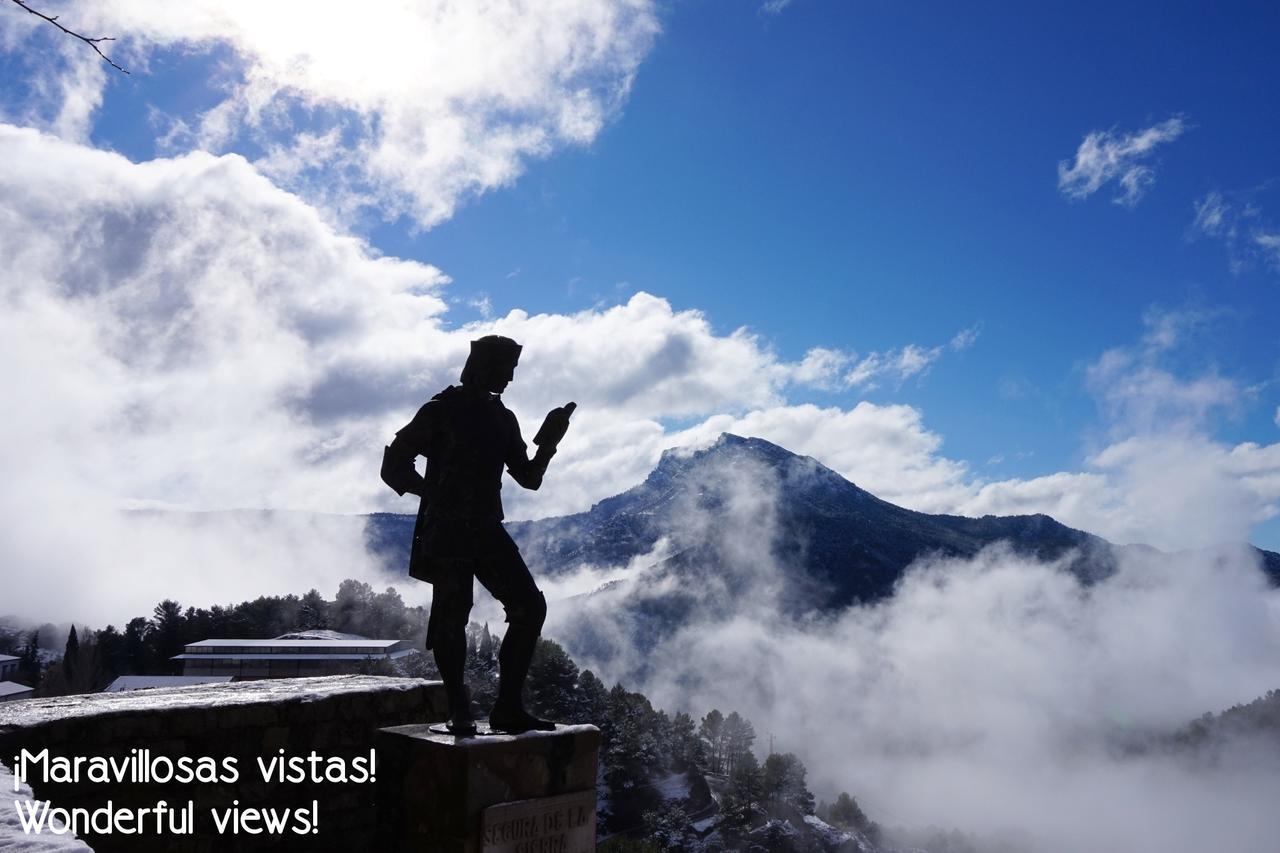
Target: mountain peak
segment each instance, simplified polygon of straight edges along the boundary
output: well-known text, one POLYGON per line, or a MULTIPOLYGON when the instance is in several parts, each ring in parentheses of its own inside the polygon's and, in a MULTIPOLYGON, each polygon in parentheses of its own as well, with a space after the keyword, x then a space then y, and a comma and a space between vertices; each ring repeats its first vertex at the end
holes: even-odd
POLYGON ((803 458, 778 445, 757 437, 745 437, 724 431, 709 445, 702 447, 674 447, 663 450, 658 467, 669 469, 683 467, 702 461, 719 457, 748 456, 776 465, 787 460, 803 458))
POLYGON ((969 558, 996 541, 1008 541, 1017 552, 1048 561, 1075 552, 1070 568, 1082 577, 1099 578, 1114 570, 1114 558, 1105 542, 1042 517, 1002 517, 982 519, 921 513, 879 499, 817 461, 760 438, 723 433, 707 445, 668 449, 644 483, 601 501, 585 513, 510 527, 529 563, 554 572, 578 564, 625 565, 666 537, 676 550, 671 565, 682 571, 730 571, 742 555, 718 553, 718 538, 703 535, 711 528, 735 538, 732 524, 767 524, 770 531, 769 556, 787 567, 798 591, 819 596, 827 606, 842 607, 856 600, 869 601, 887 597, 908 566, 925 555, 969 558), (733 514, 736 508, 747 513, 767 513, 758 519, 733 514))

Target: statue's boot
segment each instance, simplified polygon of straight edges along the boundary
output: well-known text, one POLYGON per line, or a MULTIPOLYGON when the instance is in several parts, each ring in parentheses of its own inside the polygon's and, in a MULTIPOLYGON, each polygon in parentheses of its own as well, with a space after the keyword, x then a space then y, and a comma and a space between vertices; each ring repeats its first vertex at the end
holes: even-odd
POLYGON ((541 719, 529 713, 520 707, 506 708, 496 703, 489 716, 489 725, 491 730, 500 731, 510 734, 518 734, 530 731, 552 731, 556 730, 556 724, 552 721, 541 719))
POLYGON ((503 640, 499 653, 500 674, 498 696, 489 717, 490 728, 514 734, 535 730, 554 731, 557 726, 554 722, 541 719, 527 712, 523 707, 521 695, 527 676, 539 633, 536 628, 511 623, 503 640))
POLYGON ((447 731, 456 736, 466 736, 475 735, 477 731, 470 707, 470 701, 465 684, 464 672, 466 648, 464 632, 459 631, 457 636, 437 637, 433 650, 437 666, 445 687, 449 716, 446 726, 447 731))
POLYGON ((464 737, 477 735, 477 728, 470 709, 470 704, 464 695, 461 700, 455 700, 450 694, 449 701, 449 718, 445 726, 446 730, 452 735, 464 737))

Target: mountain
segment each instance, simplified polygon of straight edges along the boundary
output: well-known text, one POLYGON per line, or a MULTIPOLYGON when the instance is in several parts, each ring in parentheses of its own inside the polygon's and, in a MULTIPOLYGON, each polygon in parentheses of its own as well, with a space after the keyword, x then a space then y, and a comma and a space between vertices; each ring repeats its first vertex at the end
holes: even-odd
MULTIPOLYGON (((888 597, 909 564, 924 556, 968 557, 997 542, 1005 542, 1018 554, 1046 561, 1068 556, 1066 568, 1088 583, 1112 574, 1124 549, 1146 546, 1116 546, 1099 537, 1064 525, 1045 515, 967 517, 916 512, 879 499, 818 462, 758 438, 745 438, 725 433, 709 448, 696 451, 668 450, 644 482, 575 515, 507 524, 535 575, 557 575, 586 564, 598 567, 623 566, 644 555, 685 577, 725 577, 727 571, 765 558, 785 568, 790 579, 781 605, 836 607, 888 597)), ((367 533, 371 546, 393 565, 404 564, 414 517, 379 513, 370 517, 367 533)), ((1262 564, 1273 584, 1280 585, 1280 554, 1262 551, 1262 564)))

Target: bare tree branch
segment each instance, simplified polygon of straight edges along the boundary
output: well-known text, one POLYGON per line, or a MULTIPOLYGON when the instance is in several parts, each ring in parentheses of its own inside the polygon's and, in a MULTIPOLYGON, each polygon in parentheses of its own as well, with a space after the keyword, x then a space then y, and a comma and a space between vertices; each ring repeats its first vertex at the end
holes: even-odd
POLYGON ((63 32, 86 43, 107 63, 122 73, 129 74, 130 72, 110 59, 98 46, 101 42, 114 41, 115 37, 100 37, 94 38, 88 37, 67 28, 58 22, 58 16, 48 16, 30 7, 22 0, 10 0, 21 8, 53 25, 63 32))

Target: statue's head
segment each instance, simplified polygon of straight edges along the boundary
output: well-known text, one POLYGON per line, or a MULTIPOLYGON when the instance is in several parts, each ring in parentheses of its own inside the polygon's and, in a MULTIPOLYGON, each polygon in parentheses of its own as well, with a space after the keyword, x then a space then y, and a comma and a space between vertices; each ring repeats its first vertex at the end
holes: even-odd
POLYGON ((461 381, 464 386, 475 387, 497 394, 501 393, 512 379, 515 367, 517 366, 522 347, 512 339, 496 335, 488 335, 471 342, 471 350, 461 374, 461 381))

